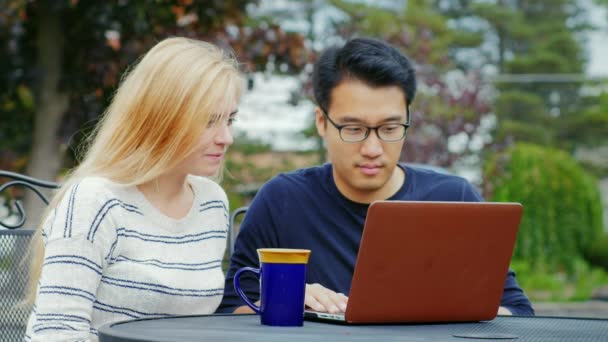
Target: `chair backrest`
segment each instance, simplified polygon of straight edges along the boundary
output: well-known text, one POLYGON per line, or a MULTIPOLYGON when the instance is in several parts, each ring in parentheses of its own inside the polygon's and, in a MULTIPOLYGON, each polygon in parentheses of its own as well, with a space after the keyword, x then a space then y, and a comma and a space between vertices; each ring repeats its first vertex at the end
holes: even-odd
POLYGON ((29 264, 27 261, 28 244, 35 231, 31 229, 20 229, 12 230, 0 229, 0 336, 2 341, 16 341, 23 340, 28 318, 32 309, 32 305, 22 303, 25 298, 26 291, 29 280, 29 264))
MULTIPOLYGON (((8 198, 8 204, 3 211, 4 217, 0 217, 0 341, 20 341, 24 339, 27 322, 33 306, 24 303, 27 286, 29 282, 29 275, 28 248, 30 240, 35 233, 35 229, 28 229, 22 228, 26 221, 27 215, 20 200, 8 198)), ((54 189, 59 187, 58 183, 44 181, 34 178, 11 172, 0 170, 0 178, 10 179, 5 183, 0 185, 0 195, 10 194, 6 189, 18 186, 32 191, 47 205, 49 200, 39 189, 46 188, 54 189)))
POLYGON ((240 226, 236 221, 239 216, 246 214, 248 208, 247 206, 238 208, 232 212, 229 219, 228 242, 228 258, 230 258, 234 251, 234 246, 238 233, 240 226))
MULTIPOLYGON (((55 189, 59 188, 60 184, 53 182, 45 181, 31 177, 12 172, 0 170, 0 178, 6 178, 10 180, 0 186, 0 195, 8 188, 18 186, 33 191, 44 203, 48 205, 49 201, 47 197, 40 191, 40 188, 55 189)), ((15 214, 19 217, 16 223, 10 223, 0 219, 0 228, 14 229, 21 228, 26 221, 27 217, 25 210, 20 200, 14 199, 14 210, 10 203, 8 209, 10 214, 15 214)))

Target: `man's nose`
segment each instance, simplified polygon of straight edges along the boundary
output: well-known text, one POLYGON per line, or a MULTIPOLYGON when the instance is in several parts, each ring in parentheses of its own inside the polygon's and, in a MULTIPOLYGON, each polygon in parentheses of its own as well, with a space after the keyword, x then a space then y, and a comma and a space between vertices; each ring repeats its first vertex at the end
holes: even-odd
POLYGON ((377 129, 372 129, 369 134, 367 138, 362 142, 361 150, 361 154, 367 157, 372 158, 376 157, 382 154, 383 150, 382 141, 379 139, 377 129))

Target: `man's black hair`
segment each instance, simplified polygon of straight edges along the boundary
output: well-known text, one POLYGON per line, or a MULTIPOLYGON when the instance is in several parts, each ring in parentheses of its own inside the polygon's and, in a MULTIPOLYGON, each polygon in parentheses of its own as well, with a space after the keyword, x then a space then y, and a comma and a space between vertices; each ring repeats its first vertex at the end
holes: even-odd
POLYGON ((416 88, 416 81, 414 69, 409 59, 392 46, 380 40, 369 38, 356 38, 348 41, 343 47, 333 47, 326 50, 315 64, 313 74, 313 86, 315 99, 320 108, 325 111, 329 110, 332 90, 341 82, 346 79, 355 79, 372 87, 393 86, 399 86, 405 95, 406 103, 408 109, 415 96, 416 88))

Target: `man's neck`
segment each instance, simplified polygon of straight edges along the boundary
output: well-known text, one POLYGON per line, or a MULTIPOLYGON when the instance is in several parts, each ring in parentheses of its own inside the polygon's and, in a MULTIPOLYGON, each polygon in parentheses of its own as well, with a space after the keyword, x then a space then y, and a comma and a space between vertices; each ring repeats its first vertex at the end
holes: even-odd
MULTIPOLYGON (((385 200, 391 197, 400 190, 405 182, 406 176, 406 171, 397 164, 394 169, 392 174, 388 181, 379 189, 373 191, 365 190, 358 191, 354 190, 347 194, 340 188, 339 184, 335 183, 338 190, 343 196, 352 201, 357 203, 368 204, 378 200, 385 200)), ((336 179, 334 173, 334 182, 336 179)))

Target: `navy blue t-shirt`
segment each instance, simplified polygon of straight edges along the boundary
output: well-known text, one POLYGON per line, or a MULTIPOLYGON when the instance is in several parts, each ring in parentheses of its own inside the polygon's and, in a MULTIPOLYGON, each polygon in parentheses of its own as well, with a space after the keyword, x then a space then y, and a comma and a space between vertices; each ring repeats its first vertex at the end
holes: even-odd
MULTIPOLYGON (((312 253, 307 268, 307 284, 318 283, 325 287, 348 296, 366 215, 369 205, 350 201, 339 192, 333 179, 331 163, 278 175, 262 187, 249 207, 237 238, 225 284, 224 296, 218 312, 230 312, 244 304, 234 290, 233 281, 236 270, 246 266, 258 268, 259 264, 256 248, 289 248, 310 249, 312 253)), ((389 200, 434 201, 458 201, 477 202, 483 200, 475 189, 463 178, 405 165, 399 165, 407 172, 404 184, 389 200)), ((506 279, 501 305, 507 308, 515 315, 534 315, 531 304, 516 282, 514 273, 510 270, 506 279)), ((257 279, 243 275, 239 285, 252 301, 259 300, 259 284, 257 279)))

